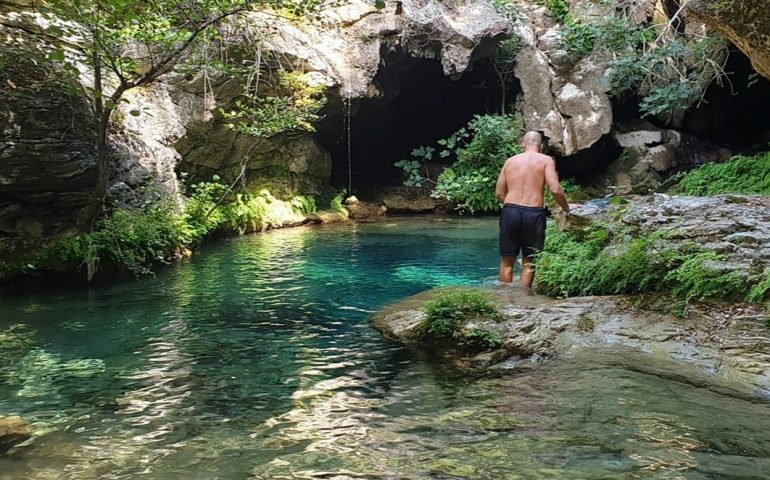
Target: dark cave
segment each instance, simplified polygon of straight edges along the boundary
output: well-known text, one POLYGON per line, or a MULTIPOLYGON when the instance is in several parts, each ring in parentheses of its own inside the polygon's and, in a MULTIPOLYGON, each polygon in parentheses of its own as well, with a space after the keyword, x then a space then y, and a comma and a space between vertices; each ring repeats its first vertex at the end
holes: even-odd
MULTIPOLYGON (((413 58, 401 51, 392 51, 383 55, 383 61, 374 81, 381 93, 378 98, 354 100, 351 109, 351 147, 352 183, 354 191, 366 191, 382 186, 401 185, 404 172, 393 163, 408 158, 412 150, 421 146, 435 146, 438 139, 447 137, 465 125, 476 114, 500 112, 501 88, 491 63, 486 59, 476 60, 472 69, 456 80, 446 77, 438 60, 413 58)), ((348 186, 348 152, 343 99, 337 96, 331 98, 317 129, 319 142, 332 156, 332 186, 348 186)), ((507 87, 509 101, 514 99, 519 86, 513 82, 507 87)))
POLYGON ((715 142, 730 145, 740 150, 745 149, 764 148, 770 140, 770 124, 767 119, 770 105, 770 81, 754 71, 750 59, 733 47, 725 69, 729 76, 720 85, 715 81, 707 90, 702 104, 689 110, 684 119, 684 131, 695 136, 707 138, 715 142))

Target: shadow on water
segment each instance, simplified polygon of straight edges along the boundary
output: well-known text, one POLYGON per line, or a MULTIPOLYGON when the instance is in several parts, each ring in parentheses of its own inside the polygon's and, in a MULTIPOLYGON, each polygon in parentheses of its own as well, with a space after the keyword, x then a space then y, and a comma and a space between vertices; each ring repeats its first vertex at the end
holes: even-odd
MULTIPOLYGON (((423 355, 384 340, 366 324, 370 314, 383 305, 435 286, 481 284, 496 274, 496 223, 494 219, 418 220, 281 230, 206 247, 204 254, 160 272, 156 278, 101 287, 84 293, 31 295, 0 299, 0 414, 19 414, 35 425, 37 436, 0 461, 0 479, 136 479, 415 478, 763 478, 770 469, 770 406, 655 375, 663 367, 651 366, 649 373, 632 367, 648 360, 637 354, 590 352, 505 376, 470 378, 447 375, 423 355)), ((689 371, 665 366, 685 379, 689 371)))

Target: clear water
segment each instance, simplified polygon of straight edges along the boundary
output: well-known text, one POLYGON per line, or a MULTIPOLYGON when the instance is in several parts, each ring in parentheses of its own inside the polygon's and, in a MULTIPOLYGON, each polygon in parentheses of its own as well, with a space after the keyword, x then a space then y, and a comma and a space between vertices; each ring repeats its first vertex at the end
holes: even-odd
MULTIPOLYGON (((479 284, 496 274, 495 219, 426 220, 289 229, 235 239, 209 248, 189 261, 163 269, 156 277, 80 292, 42 294, 0 299, 0 414, 17 414, 34 423, 38 436, 0 461, 0 479, 279 479, 283 478, 602 479, 651 478, 721 479, 770 478, 770 404, 742 400, 671 380, 672 375, 643 373, 635 366, 652 360, 630 352, 588 352, 521 373, 493 378, 455 378, 418 353, 385 341, 367 325, 368 315, 382 305, 436 285, 479 284)), ((658 370, 686 372, 686 368, 665 364, 658 370)))

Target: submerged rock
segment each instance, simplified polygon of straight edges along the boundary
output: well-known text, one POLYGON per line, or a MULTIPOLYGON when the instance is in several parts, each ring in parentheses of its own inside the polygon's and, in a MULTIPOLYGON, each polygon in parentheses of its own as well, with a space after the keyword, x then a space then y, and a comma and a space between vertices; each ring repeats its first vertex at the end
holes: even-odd
POLYGON ((17 416, 0 417, 0 455, 7 453, 12 447, 27 440, 31 437, 32 432, 29 424, 17 416))
POLYGON ((764 315, 747 309, 729 317, 717 310, 695 311, 685 318, 638 309, 625 297, 585 297, 560 300, 534 295, 527 295, 516 288, 487 289, 488 297, 497 304, 501 315, 499 319, 475 320, 467 323, 466 328, 480 328, 495 332, 500 336, 503 345, 497 350, 477 354, 457 349, 421 334, 420 325, 424 317, 422 305, 446 289, 438 289, 425 292, 384 308, 373 316, 371 324, 386 337, 405 344, 418 346, 431 350, 460 371, 481 371, 489 369, 517 369, 545 359, 569 354, 581 349, 600 346, 624 347, 639 350, 655 357, 691 363, 701 370, 731 383, 738 383, 770 395, 770 343, 764 315))

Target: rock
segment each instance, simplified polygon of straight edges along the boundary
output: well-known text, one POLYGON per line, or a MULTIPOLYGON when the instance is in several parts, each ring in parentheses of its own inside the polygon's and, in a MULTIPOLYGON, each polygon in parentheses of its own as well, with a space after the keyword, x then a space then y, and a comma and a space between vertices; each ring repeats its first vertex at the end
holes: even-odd
MULTIPOLYGON (((517 109, 523 113, 526 129, 542 131, 548 139, 548 147, 561 156, 568 156, 589 148, 610 132, 612 125, 612 105, 608 95, 609 85, 605 78, 607 58, 594 55, 576 60, 558 48, 559 27, 551 25, 544 15, 543 7, 528 5, 522 7, 525 18, 515 26, 515 34, 521 38, 521 49, 516 58, 515 76, 519 79, 522 91, 517 100, 517 109)), ((583 2, 582 6, 590 10, 584 15, 589 18, 596 7, 583 2)))
POLYGON ((751 59, 753 65, 757 72, 770 79, 770 10, 765 0, 692 0, 687 5, 688 12, 725 36, 747 56, 751 59))
POLYGON ((756 261, 763 265, 770 265, 770 197, 745 195, 723 195, 712 197, 695 197, 656 194, 646 197, 626 196, 621 202, 591 201, 574 209, 574 214, 592 222, 603 222, 608 225, 616 225, 618 221, 635 228, 635 236, 668 231, 665 242, 666 248, 685 249, 694 243, 716 250, 727 255, 724 264, 739 271, 748 272, 756 261))
POLYGON ((364 202, 360 202, 355 204, 345 205, 346 210, 350 213, 348 218, 358 220, 368 219, 372 217, 381 217, 387 212, 387 208, 384 205, 364 202))
POLYGON ((419 326, 423 318, 422 307, 424 303, 446 289, 431 290, 386 307, 372 317, 371 324, 387 338, 433 351, 455 367, 465 371, 477 371, 489 369, 514 369, 586 348, 621 347, 642 351, 654 357, 693 364, 702 372, 764 394, 770 394, 770 349, 763 316, 755 312, 728 321, 718 312, 696 311, 685 319, 635 308, 632 301, 622 297, 589 297, 561 300, 525 294, 517 289, 486 289, 487 296, 498 305, 502 318, 468 322, 466 328, 481 328, 497 332, 503 344, 497 351, 471 354, 453 348, 448 344, 434 341, 421 333, 419 326))
POLYGON ((0 417, 0 455, 7 453, 12 447, 27 440, 31 437, 32 432, 29 424, 17 416, 11 416, 7 417, 0 417))
POLYGON ((436 199, 431 197, 429 189, 419 189, 404 187, 387 188, 381 198, 382 203, 386 206, 389 212, 396 213, 423 213, 435 211, 442 204, 436 199))
POLYGON ((674 130, 657 128, 642 119, 615 125, 612 136, 618 146, 624 149, 623 155, 610 165, 607 171, 607 184, 620 194, 636 193, 646 193, 660 187, 665 174, 677 168, 727 160, 733 155, 730 151, 712 143, 674 130))
POLYGON ((351 196, 345 199, 344 204, 347 205, 355 205, 359 204, 359 201, 357 197, 353 195, 351 195, 351 196))

